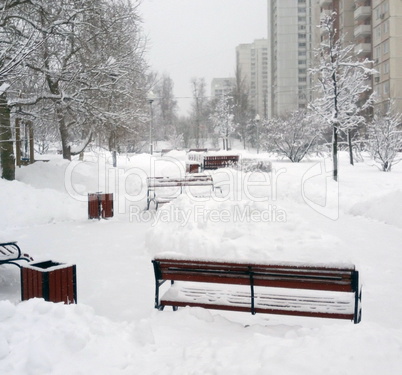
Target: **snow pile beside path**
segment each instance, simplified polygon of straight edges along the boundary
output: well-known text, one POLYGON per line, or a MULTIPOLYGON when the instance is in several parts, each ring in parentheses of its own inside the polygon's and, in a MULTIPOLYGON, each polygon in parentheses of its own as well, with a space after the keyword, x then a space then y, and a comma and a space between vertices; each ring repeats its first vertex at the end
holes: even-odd
POLYGON ((122 373, 132 374, 136 373, 135 363, 138 349, 149 343, 153 343, 153 337, 151 329, 146 330, 141 324, 114 323, 107 319, 94 314, 92 309, 84 305, 69 305, 48 303, 40 299, 34 299, 15 305, 8 301, 0 301, 0 373, 17 375, 36 374, 86 374, 91 373, 108 375, 122 373), (22 332, 25 340, 20 340, 22 332))
POLYGON ((32 225, 44 224, 78 219, 83 217, 83 211, 86 215, 87 210, 86 206, 83 206, 84 203, 75 200, 67 194, 46 188, 37 189, 24 183, 17 181, 6 181, 0 179, 0 187, 2 199, 0 201, 0 226, 4 231, 8 228, 22 227, 32 225))
POLYGON ((400 210, 402 206, 402 190, 398 190, 378 197, 374 197, 365 201, 357 203, 351 207, 349 213, 358 216, 362 216, 373 219, 402 228, 402 216, 400 210))
POLYGON ((59 191, 65 191, 65 183, 64 178, 66 170, 71 162, 67 160, 59 158, 50 160, 47 162, 36 162, 33 164, 16 169, 16 180, 20 181, 39 189, 45 188, 46 189, 53 189, 59 191))
POLYGON ((339 238, 311 227, 297 212, 288 207, 286 209, 276 202, 230 201, 221 202, 210 200, 202 203, 191 200, 187 195, 182 195, 152 214, 152 227, 147 231, 146 244, 152 256, 159 254, 169 254, 194 258, 265 261, 332 262, 348 263, 352 262, 347 244, 343 243, 339 238))

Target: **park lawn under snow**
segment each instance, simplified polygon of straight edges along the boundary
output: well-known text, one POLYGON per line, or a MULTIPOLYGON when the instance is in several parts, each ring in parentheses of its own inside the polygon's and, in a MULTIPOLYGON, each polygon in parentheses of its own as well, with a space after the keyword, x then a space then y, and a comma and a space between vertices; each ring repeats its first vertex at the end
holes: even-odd
POLYGON ((156 211, 144 211, 146 194, 145 179, 150 173, 167 176, 183 173, 185 153, 176 152, 162 158, 147 155, 119 156, 117 168, 111 168, 109 155, 88 153, 83 162, 68 163, 55 156, 47 163, 37 163, 17 170, 17 181, 0 180, 0 241, 14 240, 36 260, 52 260, 77 264, 78 305, 53 304, 37 299, 20 302, 19 270, 13 266, 0 266, 0 374, 14 375, 97 374, 290 374, 379 374, 396 375, 402 372, 402 300, 398 297, 402 283, 402 165, 397 165, 391 173, 379 172, 368 159, 353 166, 347 165, 347 155, 341 155, 339 186, 331 181, 329 167, 325 161, 318 159, 295 164, 273 158, 272 172, 252 174, 230 169, 210 172, 222 188, 222 193, 205 200, 183 195, 156 211), (161 312, 154 309, 154 279, 151 259, 160 252, 197 258, 266 261, 332 262, 354 263, 360 272, 363 287, 362 322, 357 325, 347 321, 212 311, 195 308, 183 308, 176 312, 167 309, 161 312), (87 193, 100 190, 115 193, 115 215, 112 220, 87 220, 87 193))

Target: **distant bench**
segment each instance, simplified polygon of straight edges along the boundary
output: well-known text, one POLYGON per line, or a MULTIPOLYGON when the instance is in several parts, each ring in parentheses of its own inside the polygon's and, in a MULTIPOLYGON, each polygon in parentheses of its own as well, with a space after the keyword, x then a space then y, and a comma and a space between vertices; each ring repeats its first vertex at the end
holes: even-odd
POLYGON ((239 160, 239 156, 237 155, 224 155, 220 156, 205 156, 203 166, 204 170, 208 170, 222 168, 231 167, 229 166, 237 165, 239 160))
POLYGON ((153 262, 156 283, 155 298, 155 308, 163 310, 165 306, 171 306, 175 309, 185 306, 256 313, 264 313, 325 318, 344 319, 359 323, 361 319, 361 295, 359 291, 359 275, 354 266, 319 265, 294 263, 260 264, 237 262, 223 262, 177 259, 155 258, 153 262), (160 287, 167 280, 171 280, 171 285, 164 295, 160 297, 160 287))
POLYGON ((29 256, 29 254, 22 253, 20 248, 15 240, 10 242, 0 242, 0 265, 5 264, 12 264, 17 266, 21 269, 21 265, 17 261, 24 261, 29 262, 33 261, 33 258, 29 256))
POLYGON ((149 209, 151 201, 152 203, 153 201, 157 210, 160 203, 161 204, 169 202, 177 197, 177 193, 175 194, 169 194, 162 188, 171 188, 180 187, 179 194, 182 194, 183 190, 183 187, 198 186, 210 186, 213 191, 214 185, 212 177, 213 176, 201 174, 191 174, 184 177, 171 178, 167 177, 147 177, 147 210, 149 209))
POLYGON ((189 153, 187 158, 191 161, 198 161, 201 165, 203 170, 214 170, 214 169, 230 167, 238 164, 239 160, 239 155, 208 155, 201 153, 189 153))

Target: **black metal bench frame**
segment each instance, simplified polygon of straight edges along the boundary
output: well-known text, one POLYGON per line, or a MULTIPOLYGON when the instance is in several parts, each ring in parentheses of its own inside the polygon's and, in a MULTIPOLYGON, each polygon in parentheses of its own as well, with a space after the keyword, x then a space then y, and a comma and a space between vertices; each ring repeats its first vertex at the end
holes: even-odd
POLYGON ((211 175, 197 174, 190 174, 183 177, 178 177, 174 178, 166 177, 147 177, 147 210, 149 210, 151 202, 154 202, 157 211, 159 204, 167 203, 177 197, 175 196, 157 196, 156 189, 161 188, 169 188, 180 187, 179 195, 183 193, 183 187, 200 186, 210 186, 214 191, 214 185, 213 180, 211 175))
POLYGON ((303 316, 352 320, 355 324, 361 321, 361 293, 359 285, 359 273, 353 265, 348 266, 340 265, 321 265, 294 263, 279 263, 259 264, 236 262, 219 262, 182 259, 173 259, 155 258, 153 262, 155 277, 155 308, 163 310, 165 306, 172 306, 174 310, 185 306, 256 313, 303 316), (219 300, 219 291, 208 287, 209 283, 216 284, 242 285, 247 287, 248 292, 242 294, 230 292, 230 297, 241 298, 243 302, 230 302, 219 300), (160 288, 169 279, 172 284, 161 299, 160 295, 160 288), (255 292, 255 287, 263 287, 264 293, 257 296, 255 292), (272 290, 276 291, 273 295, 272 290))
POLYGON ((0 243, 0 265, 5 264, 11 264, 15 265, 20 268, 23 267, 17 261, 23 261, 30 262, 34 259, 28 255, 30 254, 22 253, 22 252, 16 241, 6 242, 0 243))

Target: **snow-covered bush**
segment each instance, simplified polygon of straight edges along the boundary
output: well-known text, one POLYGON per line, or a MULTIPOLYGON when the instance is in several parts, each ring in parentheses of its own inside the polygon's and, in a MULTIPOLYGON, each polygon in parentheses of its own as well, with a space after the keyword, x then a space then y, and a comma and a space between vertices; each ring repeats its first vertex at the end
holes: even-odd
POLYGON ((258 171, 263 172, 271 172, 272 168, 272 164, 269 160, 265 160, 246 158, 242 158, 239 164, 240 169, 244 172, 254 172, 258 171))
POLYGON ((402 115, 393 111, 391 104, 385 116, 381 116, 379 113, 375 114, 372 123, 368 126, 370 152, 373 159, 382 171, 386 172, 391 171, 392 166, 402 160, 402 115))
POLYGON ((314 147, 320 138, 321 134, 320 127, 311 115, 310 116, 304 111, 295 111, 280 118, 271 119, 263 124, 263 145, 267 151, 273 151, 288 158, 293 162, 300 162, 314 147))

